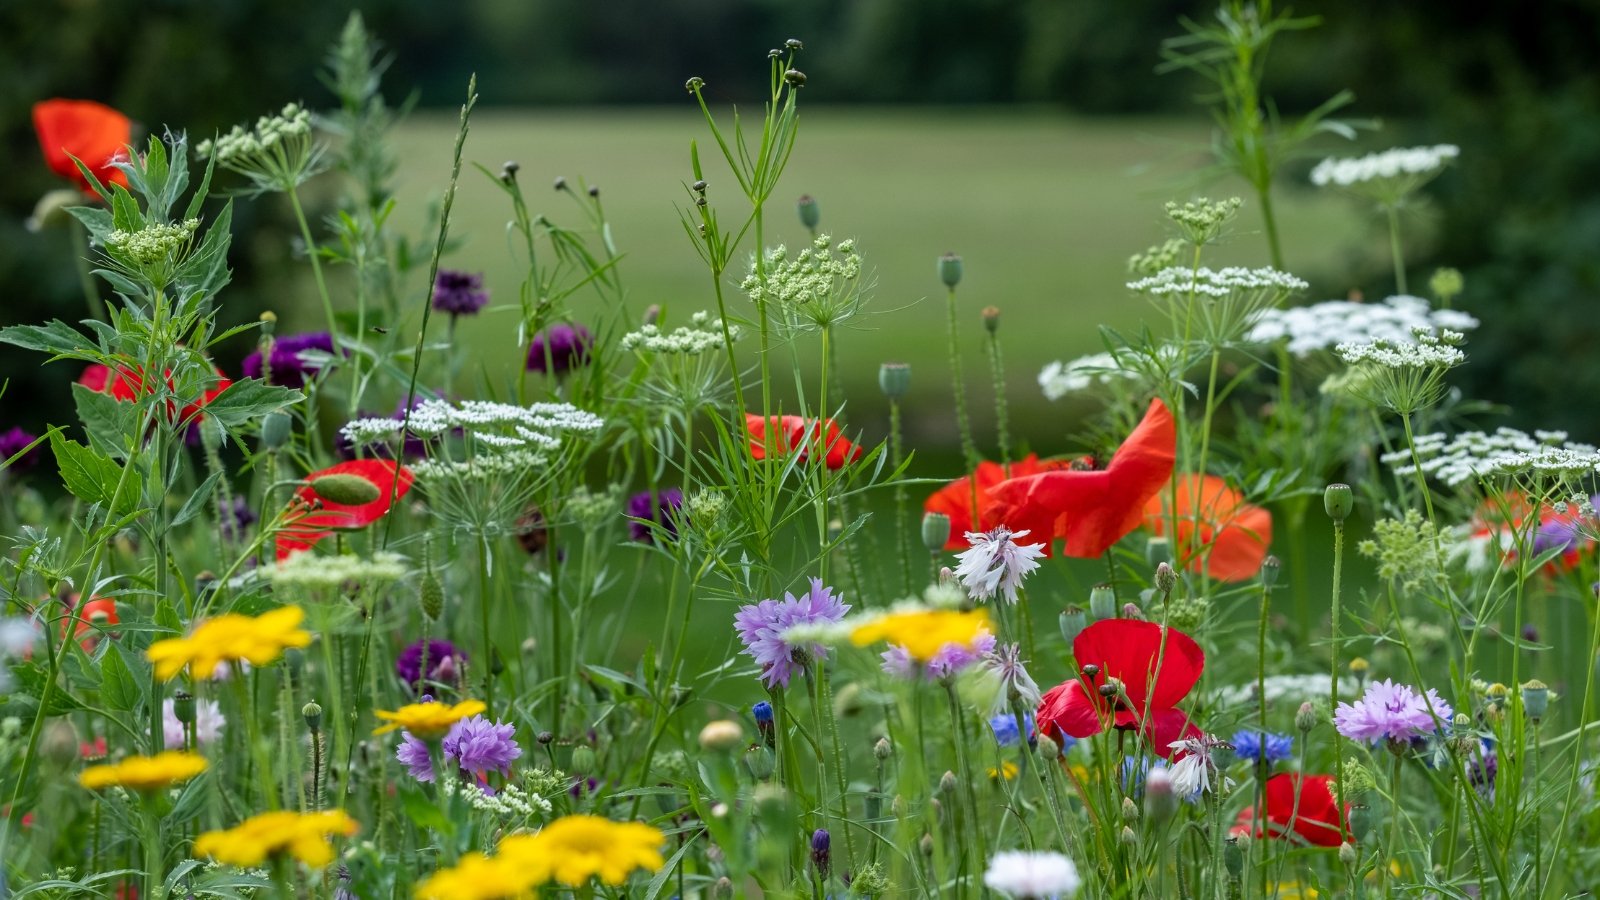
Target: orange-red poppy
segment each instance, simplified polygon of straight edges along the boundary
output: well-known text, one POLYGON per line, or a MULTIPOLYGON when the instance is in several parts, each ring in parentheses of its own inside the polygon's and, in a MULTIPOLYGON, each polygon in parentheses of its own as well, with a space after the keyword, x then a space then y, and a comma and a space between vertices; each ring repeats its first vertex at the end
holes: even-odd
POLYGON ((277 534, 276 557, 281 560, 296 552, 309 549, 336 530, 355 530, 371 525, 389 512, 393 501, 405 495, 411 488, 414 478, 410 470, 391 460, 359 459, 340 463, 306 476, 307 482, 330 475, 354 475, 370 482, 380 491, 377 499, 361 504, 340 503, 320 496, 310 484, 300 488, 290 502, 292 508, 303 513, 277 534))
POLYGON ((1280 773, 1270 777, 1265 784, 1266 828, 1258 827, 1255 807, 1247 807, 1240 812, 1230 833, 1274 838, 1328 848, 1338 847, 1345 838, 1347 816, 1340 816, 1332 787, 1332 775, 1301 775, 1297 773, 1280 773))
POLYGON ((54 173, 75 183, 86 192, 93 190, 73 159, 79 160, 104 184, 128 185, 127 176, 113 162, 126 159, 131 138, 131 122, 121 113, 100 103, 84 100, 53 99, 35 103, 32 112, 34 125, 46 163, 54 173))
POLYGON ((1057 538, 1065 539, 1064 555, 1079 558, 1096 558, 1143 522, 1145 505, 1170 478, 1176 455, 1176 431, 1173 416, 1161 400, 1153 400, 1141 422, 1117 450, 1104 470, 1054 470, 1001 482, 990 489, 996 520, 1016 532, 1029 529, 1032 539, 1051 543, 1057 538))
MULTIPOLYGON (((992 493, 994 486, 1008 479, 1005 467, 998 463, 984 461, 979 463, 972 474, 949 483, 925 499, 924 510, 928 513, 941 513, 949 517, 951 524, 949 536, 945 545, 945 550, 965 550, 969 546, 963 535, 968 532, 985 532, 1004 524, 996 515, 997 502, 992 493), (977 511, 973 508, 974 482, 976 486, 977 511)), ((1022 478, 1048 471, 1065 470, 1072 464, 1064 460, 1040 460, 1034 453, 1026 457, 1011 464, 1009 478, 1022 478)))
MULTIPOLYGON (((141 372, 134 367, 120 367, 114 372, 107 366, 97 363, 89 364, 79 378, 78 383, 98 393, 105 393, 120 401, 133 401, 141 394, 154 393, 154 385, 147 387, 141 372)), ((199 397, 191 400, 183 406, 175 424, 188 424, 198 421, 202 414, 203 407, 232 385, 231 380, 218 369, 213 368, 217 379, 213 386, 204 390, 199 397)), ((172 391, 175 387, 169 370, 166 374, 168 389, 172 391)), ((175 402, 169 402, 168 409, 169 416, 178 412, 175 402)))
POLYGON ((837 469, 860 458, 864 451, 842 436, 840 427, 831 419, 818 420, 789 415, 767 419, 759 415, 746 414, 746 427, 750 437, 750 446, 753 457, 758 460, 766 458, 766 446, 770 439, 776 451, 783 454, 798 452, 800 461, 809 461, 821 456, 828 469, 837 469), (775 433, 769 440, 768 423, 775 425, 775 433))
POLYGON ((1177 518, 1177 537, 1175 551, 1178 560, 1192 571, 1200 571, 1203 561, 1206 576, 1221 581, 1241 581, 1254 577, 1260 570, 1272 537, 1272 518, 1267 510, 1244 502, 1242 493, 1228 486, 1223 478, 1209 475, 1198 478, 1185 474, 1178 479, 1176 487, 1177 506, 1172 505, 1172 492, 1167 490, 1147 501, 1145 508, 1146 521, 1156 536, 1164 535, 1174 512, 1177 518))
POLYGON ((102 629, 119 624, 120 620, 117 614, 115 600, 108 598, 96 597, 80 604, 80 594, 72 594, 68 599, 69 603, 76 607, 76 613, 69 619, 63 620, 61 629, 62 638, 66 637, 70 626, 74 637, 78 638, 85 652, 91 652, 95 647, 102 629))

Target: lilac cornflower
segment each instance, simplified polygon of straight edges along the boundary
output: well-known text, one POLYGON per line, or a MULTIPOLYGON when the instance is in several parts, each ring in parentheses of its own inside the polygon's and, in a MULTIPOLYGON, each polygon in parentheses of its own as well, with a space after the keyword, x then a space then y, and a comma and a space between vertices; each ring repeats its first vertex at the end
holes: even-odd
POLYGON ((306 334, 277 337, 272 342, 268 366, 264 367, 262 354, 259 348, 243 359, 242 368, 246 377, 265 378, 271 384, 294 388, 300 388, 320 371, 322 363, 303 359, 301 354, 305 351, 320 351, 325 354, 334 354, 333 340, 329 332, 315 332, 306 334))
POLYGON ((1353 704, 1340 703, 1334 715, 1336 728, 1340 734, 1353 740, 1375 742, 1384 739, 1404 741, 1435 732, 1441 722, 1448 723, 1453 714, 1452 708, 1431 688, 1419 695, 1411 686, 1396 684, 1387 679, 1369 684, 1364 696, 1353 704))
POLYGON ((993 717, 988 721, 993 732, 998 745, 1003 747, 1015 744, 1020 740, 1025 727, 1028 742, 1031 746, 1036 736, 1033 715, 1025 713, 1023 719, 1023 727, 1019 728, 1015 714, 1007 712, 993 717))
POLYGON ((512 762, 522 755, 522 751, 515 741, 515 725, 507 723, 496 723, 480 714, 455 722, 443 740, 442 747, 446 759, 454 759, 460 769, 474 773, 497 771, 503 776, 509 775, 512 762))
POLYGON ((435 782, 435 774, 427 745, 409 732, 402 732, 402 740, 396 751, 396 759, 407 768, 409 774, 418 782, 435 782))
POLYGON ((466 653, 448 641, 440 639, 431 639, 425 642, 421 640, 415 641, 402 650, 395 663, 396 673, 405 684, 418 689, 424 681, 452 684, 460 677, 460 672, 467 659, 466 653), (425 677, 422 666, 425 648, 428 662, 428 669, 425 677))
MULTIPOLYGON (((934 681, 955 676, 961 671, 978 662, 993 651, 997 641, 993 634, 985 630, 979 632, 970 644, 947 643, 921 668, 925 680, 934 681)), ((917 671, 917 666, 906 649, 898 645, 891 645, 881 656, 881 670, 887 674, 903 678, 913 678, 917 671)))
POLYGON ((763 682, 769 687, 777 685, 787 687, 796 663, 803 665, 809 659, 826 657, 826 648, 820 643, 785 639, 784 632, 796 626, 809 626, 839 623, 851 608, 818 578, 812 578, 809 592, 799 598, 788 592, 782 601, 769 599, 740 607, 735 616, 735 626, 745 647, 744 653, 761 665, 763 682))
POLYGON ((483 287, 483 274, 454 270, 440 269, 437 275, 432 300, 433 309, 454 316, 476 314, 489 302, 489 294, 483 287))
MULTIPOLYGON (((8 460, 39 438, 39 437, 19 427, 14 427, 0 434, 0 463, 8 460)), ((34 468, 41 460, 43 444, 35 446, 11 465, 8 470, 19 471, 34 468)))
POLYGON ((1045 544, 1019 544, 1015 540, 1030 534, 1029 529, 1014 533, 1003 525, 987 532, 966 532, 965 537, 971 548, 956 555, 960 563, 953 573, 973 599, 980 601, 1003 594, 1007 604, 1017 603, 1017 591, 1026 575, 1039 567, 1037 559, 1045 554, 1045 544))
POLYGON ((593 339, 591 334, 583 325, 575 324, 557 323, 534 335, 529 346, 526 363, 527 371, 546 372, 548 366, 551 374, 560 374, 587 362, 593 339))
POLYGON ((1292 736, 1252 730, 1240 730, 1234 734, 1230 741, 1233 746, 1236 757, 1240 759, 1269 766, 1289 758, 1292 752, 1292 736))
POLYGON ((1214 758, 1214 752, 1227 746, 1225 742, 1211 735, 1202 734, 1197 737, 1179 739, 1168 744, 1175 760, 1169 770, 1174 793, 1183 799, 1197 800, 1203 793, 1213 790, 1213 775, 1220 780, 1215 786, 1217 790, 1224 791, 1232 787, 1232 781, 1219 770, 1214 758))
POLYGON ((630 517, 629 526, 630 537, 636 542, 653 543, 654 530, 645 522, 655 522, 669 539, 677 537, 677 527, 673 517, 683 504, 684 496, 680 488, 664 488, 654 492, 646 491, 635 494, 627 502, 626 515, 630 517))

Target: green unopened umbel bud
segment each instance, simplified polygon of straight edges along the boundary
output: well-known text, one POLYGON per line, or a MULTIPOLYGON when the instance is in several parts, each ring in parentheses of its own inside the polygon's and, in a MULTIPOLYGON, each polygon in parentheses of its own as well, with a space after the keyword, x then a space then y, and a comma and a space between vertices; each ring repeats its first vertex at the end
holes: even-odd
POLYGON ((263 416, 261 422, 261 441, 264 448, 268 450, 277 450, 284 446, 292 435, 292 420, 290 416, 281 412, 272 412, 263 416))
POLYGON ((1464 280, 1460 270, 1446 267, 1435 271, 1430 281, 1430 288, 1438 300, 1447 307, 1453 298, 1461 293, 1464 287, 1464 280))
POLYGON ((1092 587, 1089 604, 1089 615, 1092 620, 1099 621, 1116 617, 1117 613, 1117 600, 1114 589, 1111 584, 1103 583, 1092 587))
POLYGON ((1069 606, 1059 614, 1059 627, 1064 640, 1070 645, 1086 627, 1088 623, 1087 616, 1083 609, 1075 606, 1069 606))
POLYGON ((775 757, 771 750, 762 744, 758 744, 746 750, 744 757, 745 764, 753 778, 763 782, 773 776, 775 769, 775 757))
POLYGON ((324 709, 314 701, 310 701, 302 707, 302 715, 309 730, 314 733, 319 732, 324 709))
POLYGON ((320 498, 337 504, 356 506, 374 502, 383 496, 382 491, 374 482, 357 475, 342 473, 318 476, 309 482, 312 489, 320 498))
POLYGON ((1154 577, 1154 583, 1157 590, 1163 594, 1170 594, 1177 584, 1177 574, 1168 562, 1161 562, 1156 567, 1154 577))
POLYGON ((937 268, 940 279, 948 288, 953 289, 960 283, 963 275, 963 263, 961 257, 953 253, 947 253, 939 258, 937 268))
POLYGON ((707 724, 702 730, 699 736, 699 742, 702 749, 709 751, 730 751, 737 748, 743 741, 743 731, 739 723, 731 720, 718 720, 707 724))
POLYGON ((196 703, 194 696, 185 690, 179 689, 173 693, 173 709, 174 717, 181 723, 186 725, 195 723, 196 703))
POLYGON ((1272 589, 1275 585, 1281 570, 1281 560, 1274 555, 1269 555, 1264 559, 1260 572, 1260 576, 1263 587, 1268 590, 1272 589))
POLYGON ((1000 312, 999 308, 991 305, 984 308, 981 312, 981 316, 984 327, 988 333, 995 334, 998 330, 1000 319, 1000 312))
POLYGON ((921 538, 924 546, 931 553, 943 549, 950 535, 951 519, 946 513, 924 513, 921 525, 921 538))
POLYGON ((1340 483, 1327 485, 1324 494, 1325 510, 1330 518, 1337 523, 1343 523, 1353 510, 1353 491, 1349 485, 1340 483))
POLYGON ((1525 714, 1536 723, 1544 717, 1548 707, 1550 690, 1547 685, 1541 681, 1534 679, 1521 685, 1521 695, 1525 714))
POLYGON ((816 200, 809 195, 802 195, 797 201, 797 212, 802 225, 813 232, 820 224, 820 208, 816 200))
POLYGON ((911 370, 909 365, 902 363, 885 363, 880 366, 879 377, 879 383, 882 393, 891 400, 897 400, 905 396, 908 391, 911 377, 911 370))
POLYGON ((1303 733, 1307 733, 1317 725, 1321 719, 1315 706, 1311 701, 1301 703, 1294 720, 1296 729, 1303 733))

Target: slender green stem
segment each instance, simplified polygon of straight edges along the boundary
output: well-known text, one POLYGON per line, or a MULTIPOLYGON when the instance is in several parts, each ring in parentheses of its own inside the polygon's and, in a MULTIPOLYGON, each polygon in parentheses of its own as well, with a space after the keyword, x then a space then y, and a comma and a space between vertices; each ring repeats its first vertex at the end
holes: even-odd
POLYGON ((1400 791, 1403 760, 1401 754, 1393 754, 1390 788, 1391 802, 1389 835, 1383 847, 1379 862, 1379 894, 1385 897, 1391 875, 1388 861, 1398 858, 1400 822, 1401 820, 1400 799, 1402 795, 1400 791))
POLYGON ((1389 227, 1391 252, 1397 293, 1403 295, 1407 293, 1407 283, 1400 232, 1399 209, 1395 204, 1388 204, 1386 208, 1389 227))
POLYGON ((1001 463, 1009 478, 1011 457, 1007 402, 1006 398, 1003 356, 997 329, 991 329, 987 344, 995 398, 997 440, 1001 463))
POLYGON ((1267 238, 1271 265, 1281 271, 1285 269, 1282 251, 1271 193, 1270 172, 1267 181, 1256 185, 1258 201, 1261 207, 1264 230, 1267 238))
MULTIPOLYGON (((910 519, 907 507, 908 493, 903 480, 896 478, 893 489, 893 499, 895 510, 896 545, 902 573, 902 590, 908 592, 912 589, 912 577, 910 519)), ((903 433, 901 409, 898 400, 891 398, 889 402, 890 412, 890 449, 891 465, 897 470, 903 461, 903 433)))
MULTIPOLYGON (((497 679, 494 672, 495 651, 491 631, 491 552, 488 535, 479 535, 478 558, 479 601, 482 651, 480 662, 484 672, 485 684, 485 701, 491 711, 495 708, 495 683, 497 679)), ((546 548, 552 554, 554 549, 546 548)))
MULTIPOLYGON (((1342 614, 1341 601, 1341 585, 1343 561, 1344 525, 1343 520, 1335 519, 1334 524, 1334 556, 1332 578, 1330 666, 1330 704, 1328 708, 1330 719, 1338 707, 1339 692, 1340 635, 1342 614)), ((1343 759, 1343 734, 1334 725, 1335 772, 1342 772, 1343 759)), ((1346 810, 1344 783, 1343 776, 1335 779, 1336 809, 1346 810)), ((1349 839, 1342 819, 1339 824, 1342 838, 1349 839)))
MULTIPOLYGON (((327 287, 320 260, 320 250, 313 236, 306 216, 296 190, 292 189, 286 192, 302 236, 318 290, 330 333, 334 339, 337 351, 338 330, 330 294, 327 287)), ((432 281, 428 287, 432 291, 432 281)))
MULTIPOLYGON (((980 458, 974 441, 966 404, 965 386, 958 335, 956 291, 952 286, 947 293, 948 356, 952 375, 952 387, 965 468, 968 472, 975 468, 980 458)), ((977 508, 977 487, 974 479, 971 483, 971 502, 975 517, 977 508)), ((974 528, 980 524, 974 519, 974 528)))

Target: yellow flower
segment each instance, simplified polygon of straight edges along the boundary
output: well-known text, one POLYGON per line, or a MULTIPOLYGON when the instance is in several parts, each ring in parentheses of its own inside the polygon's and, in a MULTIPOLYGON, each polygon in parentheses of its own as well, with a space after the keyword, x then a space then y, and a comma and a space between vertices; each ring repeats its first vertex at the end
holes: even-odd
POLYGON ((153 757, 133 756, 114 764, 91 766, 78 775, 80 784, 86 788, 96 790, 111 786, 120 786, 144 792, 160 790, 173 784, 190 780, 207 769, 207 760, 200 755, 178 751, 165 751, 153 757))
POLYGON ((539 873, 525 866, 517 866, 502 856, 491 859, 474 852, 463 855, 455 867, 438 871, 415 888, 415 897, 419 900, 503 900, 530 895, 532 885, 539 879, 539 873))
POLYGON ((394 711, 377 711, 375 716, 389 722, 374 731, 375 736, 402 728, 421 740, 443 736, 454 723, 461 719, 484 712, 487 707, 482 701, 468 700, 452 706, 440 703, 426 703, 408 704, 394 711))
POLYGON ((333 810, 314 813, 284 811, 264 813, 250 818, 231 829, 203 833, 194 842, 195 857, 209 857, 221 862, 243 868, 260 866, 269 856, 285 852, 313 868, 325 867, 334 860, 334 851, 328 839, 333 835, 352 835, 358 829, 357 823, 342 811, 333 810))
POLYGON ((154 666, 155 676, 163 680, 172 680, 187 666, 194 677, 209 679, 219 664, 243 660, 255 665, 262 665, 275 661, 287 647, 305 647, 311 643, 311 634, 298 627, 305 613, 298 607, 285 606, 256 617, 234 613, 225 614, 208 619, 199 624, 188 637, 161 640, 152 644, 145 653, 154 666))
POLYGON ((969 612, 934 610, 889 614, 856 627, 851 634, 851 641, 859 647, 881 640, 904 647, 914 661, 925 664, 948 644, 970 644, 981 631, 989 630, 990 622, 986 609, 979 608, 969 612))
POLYGON ((1018 765, 1010 761, 1003 761, 999 768, 990 767, 987 769, 988 777, 992 780, 999 780, 1002 778, 1008 781, 1013 779, 1018 774, 1019 770, 1018 765))
POLYGON ((1318 891, 1308 885, 1303 887, 1297 880, 1288 882, 1268 883, 1268 895, 1279 900, 1315 900, 1319 895, 1318 891))
POLYGON ((537 882, 553 879, 569 887, 579 887, 594 877, 611 886, 622 885, 635 869, 657 871, 664 863, 660 850, 665 838, 659 829, 637 822, 615 822, 591 815, 569 815, 551 822, 535 835, 511 835, 499 842, 497 859, 534 873, 537 882))

